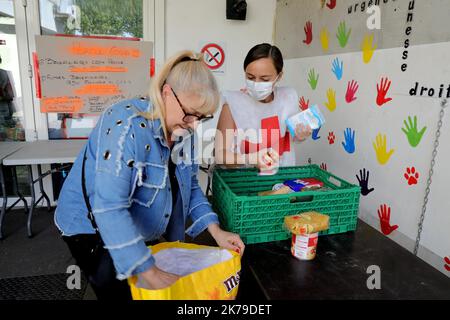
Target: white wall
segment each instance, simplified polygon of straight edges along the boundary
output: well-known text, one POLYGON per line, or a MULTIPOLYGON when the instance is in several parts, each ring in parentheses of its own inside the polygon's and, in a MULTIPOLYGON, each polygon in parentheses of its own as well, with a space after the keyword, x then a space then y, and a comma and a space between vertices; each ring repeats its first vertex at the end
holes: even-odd
MULTIPOLYGON (((360 217, 375 228, 381 230, 377 211, 381 204, 388 204, 391 208, 391 225, 399 225, 398 229, 387 236, 412 252, 422 208, 439 110, 440 99, 412 97, 408 94, 415 81, 438 90, 441 83, 448 84, 450 72, 447 60, 450 44, 446 42, 411 46, 407 73, 401 73, 403 42, 398 40, 398 47, 377 50, 369 64, 363 62, 362 53, 337 50, 336 54, 286 60, 285 75, 282 84, 293 86, 313 104, 318 104, 326 115, 327 122, 320 132, 320 140, 303 142, 297 149, 298 164, 306 164, 309 157, 317 164, 326 163, 330 171, 354 183, 358 183, 355 175, 363 168, 370 170, 369 187, 375 187, 375 191, 361 198, 360 217), (416 148, 412 148, 401 130, 404 119, 417 115, 420 128, 426 126, 427 130, 421 142, 416 148), (389 149, 394 148, 395 152, 386 166, 378 163, 372 144, 379 132, 387 135, 389 149), (376 87, 382 77, 387 77, 393 82, 388 96, 394 99, 382 107, 376 105, 376 87), (356 131, 356 152, 350 155, 343 149, 344 131, 348 126, 356 131), (358 99, 349 105, 344 99, 348 81, 355 79, 359 82, 358 99), (414 166, 419 172, 420 176, 418 185, 409 186, 403 176, 406 168, 414 166), (330 87, 336 91, 337 109, 333 113, 325 108, 326 92, 330 87), (337 57, 344 62, 344 77, 339 82, 331 71, 332 60, 337 57), (317 90, 312 90, 307 81, 308 73, 312 67, 321 75, 317 90), (330 131, 334 132, 337 138, 334 146, 328 143, 327 136, 330 131)), ((227 52, 226 75, 216 75, 221 89, 239 89, 244 85, 242 63, 247 52, 253 45, 263 42, 272 42, 274 16, 277 2, 273 0, 247 0, 249 7, 246 21, 229 21, 225 19, 226 1, 196 0, 190 1, 166 0, 165 51, 167 57, 182 49, 200 50, 200 43, 204 41, 215 41, 225 43, 227 52)), ((423 231, 419 256, 444 273, 449 275, 444 266, 443 258, 448 255, 450 242, 448 229, 450 225, 448 189, 450 155, 447 147, 449 142, 449 109, 445 118, 440 149, 423 231)), ((338 46, 334 33, 341 20, 331 13, 322 13, 314 22, 316 43, 321 26, 325 25, 330 28, 330 48, 338 46)), ((292 15, 303 24, 317 15, 306 9, 320 6, 308 0, 303 0, 305 4, 300 13, 292 15)), ((362 40, 361 29, 350 39, 352 47, 358 47, 362 40)), ((304 34, 298 34, 299 43, 304 39, 304 34)), ((215 127, 216 121, 208 126, 215 127)))
MULTIPOLYGON (((245 21, 231 20, 226 20, 226 0, 165 0, 165 57, 167 58, 182 50, 189 49, 199 52, 203 42, 217 42, 225 45, 225 74, 215 74, 220 90, 238 90, 244 86, 243 61, 250 48, 257 44, 264 42, 272 42, 273 27, 275 14, 276 0, 247 0, 247 16, 245 21)), ((214 119, 206 124, 204 130, 216 128, 221 109, 219 108, 214 119)), ((205 174, 200 174, 200 183, 205 191, 206 179, 205 174)))
POLYGON ((165 32, 166 58, 181 50, 188 49, 200 51, 202 41, 226 43, 225 74, 216 76, 219 85, 222 90, 234 90, 242 88, 244 83, 243 61, 249 49, 259 43, 272 41, 273 24, 276 0, 248 0, 247 19, 244 21, 226 20, 226 0, 166 0, 165 32))
MULTIPOLYGON (((329 44, 338 53, 297 59, 289 59, 286 63, 284 82, 295 87, 301 96, 305 96, 313 104, 318 104, 325 115, 327 122, 320 132, 320 139, 315 141, 310 139, 297 148, 297 157, 302 165, 310 159, 317 164, 326 163, 329 171, 353 183, 359 185, 356 176, 363 167, 370 171, 369 187, 375 187, 374 191, 366 196, 361 196, 359 217, 381 232, 377 209, 384 203, 391 207, 391 225, 398 225, 398 229, 386 235, 409 250, 413 250, 424 199, 441 102, 437 95, 440 85, 444 84, 445 94, 450 81, 450 69, 448 63, 449 42, 415 45, 413 41, 409 49, 408 72, 401 72, 403 47, 400 40, 397 48, 376 50, 370 64, 363 63, 362 52, 346 52, 340 48, 334 35, 341 18, 336 16, 337 12, 324 11, 322 16, 312 20, 315 26, 315 40, 317 44, 322 24, 334 24, 329 44), (408 116, 417 116, 419 132, 425 125, 427 129, 419 145, 413 149, 401 129, 408 116), (373 146, 373 142, 379 133, 387 135, 387 148, 396 150, 387 164, 381 165, 377 160, 373 146), (388 77, 392 82, 388 95, 393 100, 380 107, 376 104, 377 86, 382 77, 388 77), (345 128, 356 129, 356 153, 348 154, 342 146, 345 128), (422 86, 436 89, 434 97, 410 96, 410 90, 417 81, 422 86), (359 81, 357 100, 349 104, 345 100, 347 85, 350 80, 359 81), (406 168, 413 165, 420 174, 418 184, 409 186, 404 176, 406 168), (336 57, 344 62, 344 77, 338 81, 332 72, 332 62, 336 57), (327 92, 330 88, 336 91, 337 109, 332 112, 326 108, 327 92), (314 91, 308 83, 308 73, 313 67, 320 76, 318 87, 314 91), (337 140, 331 146, 327 138, 329 132, 334 132, 337 140)), ((450 108, 447 108, 441 138, 420 244, 419 256, 445 274, 450 276, 444 265, 444 258, 450 254, 450 224, 448 188, 450 155, 448 146, 450 135, 449 126, 450 108)), ((320 7, 308 1, 308 6, 296 17, 303 25, 320 7)), ((349 41, 355 44, 360 44, 365 33, 371 32, 362 26, 358 33, 353 33, 349 41)), ((382 32, 389 34, 389 30, 382 24, 382 32)), ((416 13, 416 19, 422 16, 419 9, 416 13)), ((311 50, 305 45, 302 50, 311 50)), ((304 33, 299 37, 304 39, 304 33)))

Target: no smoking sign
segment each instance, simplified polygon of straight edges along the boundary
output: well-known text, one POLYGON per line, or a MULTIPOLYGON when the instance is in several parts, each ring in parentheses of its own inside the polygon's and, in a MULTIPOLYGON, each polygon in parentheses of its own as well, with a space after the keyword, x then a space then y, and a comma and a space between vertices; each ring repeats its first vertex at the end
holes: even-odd
POLYGON ((223 48, 219 45, 215 43, 209 43, 205 45, 201 48, 201 53, 203 53, 204 61, 208 67, 208 68, 214 72, 224 73, 223 66, 224 68, 225 56, 225 52, 223 48))

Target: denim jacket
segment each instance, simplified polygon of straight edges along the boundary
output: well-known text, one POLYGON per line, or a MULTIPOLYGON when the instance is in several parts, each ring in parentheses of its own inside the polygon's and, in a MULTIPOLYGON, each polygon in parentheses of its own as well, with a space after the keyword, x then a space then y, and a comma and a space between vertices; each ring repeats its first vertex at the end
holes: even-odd
POLYGON ((87 208, 83 197, 81 184, 82 160, 87 147, 85 170, 86 187, 88 196, 101 237, 113 260, 117 273, 117 278, 122 280, 153 267, 155 260, 144 241, 155 240, 164 235, 168 241, 184 240, 184 232, 194 238, 212 223, 219 223, 218 217, 213 211, 198 183, 197 177, 198 165, 194 163, 194 138, 185 139, 174 146, 184 160, 176 165, 176 175, 179 186, 178 200, 173 205, 168 167, 170 151, 164 138, 160 120, 148 120, 139 115, 140 111, 153 111, 152 103, 142 98, 123 101, 112 106, 103 113, 84 148, 80 152, 61 190, 55 215, 55 224, 65 237, 80 234, 91 234, 95 232, 87 215, 87 208), (186 220, 190 218, 193 224, 185 231, 186 220))

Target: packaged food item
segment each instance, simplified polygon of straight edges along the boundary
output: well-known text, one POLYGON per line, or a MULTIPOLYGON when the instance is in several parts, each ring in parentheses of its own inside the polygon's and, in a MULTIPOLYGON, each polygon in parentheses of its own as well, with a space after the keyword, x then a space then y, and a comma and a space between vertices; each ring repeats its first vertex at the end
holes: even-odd
POLYGON ((295 235, 316 233, 325 230, 329 229, 329 216, 315 212, 307 212, 298 215, 290 216, 286 216, 284 220, 286 229, 295 235))
POLYGON ((261 176, 271 176, 277 174, 278 170, 278 168, 271 168, 269 169, 263 169, 259 170, 258 175, 261 176))
POLYGON ((318 232, 329 229, 329 216, 315 212, 308 212, 297 215, 285 217, 285 227, 293 234, 292 239, 291 252, 293 256, 301 260, 310 260, 315 259, 318 241, 318 232))
POLYGON ((325 119, 318 106, 314 105, 307 109, 287 119, 286 122, 287 127, 293 137, 295 136, 295 129, 298 124, 302 124, 305 126, 309 125, 313 130, 318 129, 325 123, 325 119))
POLYGON ((320 190, 324 186, 323 182, 314 178, 306 178, 304 179, 288 180, 283 183, 275 184, 271 190, 260 192, 257 194, 260 196, 274 195, 281 194, 286 194, 303 191, 316 190, 320 190))
POLYGON ((285 184, 278 184, 273 187, 275 188, 275 186, 280 186, 272 190, 260 192, 259 191, 258 196, 266 196, 273 195, 288 194, 293 192, 289 187, 284 185, 285 184))
POLYGON ((278 173, 278 169, 279 165, 278 163, 272 163, 270 164, 268 159, 271 159, 271 154, 269 153, 273 152, 273 149, 271 148, 270 147, 266 156, 270 158, 263 158, 263 161, 265 161, 265 163, 269 165, 269 167, 265 169, 260 169, 258 173, 259 176, 269 176, 274 175, 278 173))
POLYGON ((315 258, 316 254, 318 239, 318 233, 311 234, 297 235, 294 234, 292 238, 291 252, 294 257, 301 260, 312 260, 315 258))
POLYGON ((313 178, 303 178, 305 179, 288 180, 284 182, 284 186, 285 185, 289 187, 295 192, 303 191, 322 188, 324 184, 323 182, 317 179, 313 178))

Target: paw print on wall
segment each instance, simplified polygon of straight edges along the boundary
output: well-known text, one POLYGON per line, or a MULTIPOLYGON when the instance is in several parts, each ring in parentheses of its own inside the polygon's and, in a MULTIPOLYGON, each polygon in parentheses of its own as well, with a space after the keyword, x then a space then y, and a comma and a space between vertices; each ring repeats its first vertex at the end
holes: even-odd
POLYGON ((415 167, 411 167, 411 168, 408 167, 405 174, 404 175, 405 179, 408 181, 408 185, 413 186, 411 185, 416 185, 418 182, 419 177, 419 173, 417 172, 416 171, 415 167))
POLYGON ((445 264, 444 266, 446 270, 450 272, 450 257, 445 257, 444 260, 445 264))
POLYGON ((336 139, 334 132, 329 132, 328 139, 330 145, 334 144, 336 139))

